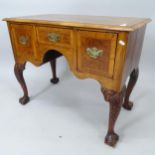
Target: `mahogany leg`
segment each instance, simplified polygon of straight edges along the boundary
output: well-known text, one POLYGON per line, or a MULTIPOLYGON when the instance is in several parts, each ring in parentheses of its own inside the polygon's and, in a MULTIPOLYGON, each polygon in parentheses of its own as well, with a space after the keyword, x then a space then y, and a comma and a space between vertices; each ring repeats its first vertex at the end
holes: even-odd
POLYGON ((29 102, 30 99, 29 99, 27 87, 23 76, 23 72, 25 68, 25 63, 23 64, 17 64, 16 62, 14 69, 15 75, 22 88, 24 93, 23 97, 20 98, 19 101, 22 105, 24 105, 29 102))
POLYGON ((50 81, 52 82, 50 83, 57 84, 59 81, 59 79, 56 75, 56 59, 54 59, 50 61, 50 63, 52 71, 53 77, 50 81))
POLYGON ((136 69, 135 70, 134 69, 130 75, 130 78, 128 84, 125 97, 124 101, 123 106, 126 110, 131 110, 133 106, 133 102, 129 101, 129 98, 134 87, 137 81, 139 73, 139 71, 140 70, 136 69))
POLYGON ((107 134, 105 138, 105 143, 113 147, 114 147, 119 139, 119 136, 115 133, 114 129, 116 121, 120 112, 121 106, 122 106, 123 98, 125 94, 125 87, 124 87, 121 92, 117 92, 109 90, 103 88, 101 89, 104 96, 105 100, 109 102, 110 104, 109 117, 109 121, 108 130, 107 134))

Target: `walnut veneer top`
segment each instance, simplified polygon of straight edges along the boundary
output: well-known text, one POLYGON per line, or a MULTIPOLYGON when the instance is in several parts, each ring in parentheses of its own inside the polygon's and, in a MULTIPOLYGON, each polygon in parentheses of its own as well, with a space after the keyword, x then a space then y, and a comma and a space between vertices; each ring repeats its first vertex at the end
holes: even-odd
POLYGON ((133 31, 143 26, 151 21, 152 20, 148 18, 144 18, 126 17, 115 17, 97 16, 93 16, 75 15, 64 15, 58 14, 49 14, 45 15, 28 16, 24 17, 8 18, 3 19, 4 21, 17 22, 37 23, 48 24, 66 26, 75 27, 90 28, 105 29, 109 30, 128 31, 133 31))

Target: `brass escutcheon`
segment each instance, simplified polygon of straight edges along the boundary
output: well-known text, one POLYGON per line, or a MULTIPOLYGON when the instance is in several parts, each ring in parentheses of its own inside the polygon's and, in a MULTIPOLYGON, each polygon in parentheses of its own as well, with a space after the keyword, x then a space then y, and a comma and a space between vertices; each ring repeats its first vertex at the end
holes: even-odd
POLYGON ((28 37, 26 36, 20 36, 19 39, 20 44, 25 45, 26 45, 28 41, 28 37))
POLYGON ((51 32, 49 33, 48 34, 48 40, 52 42, 59 42, 60 40, 60 35, 56 33, 52 32, 51 32))
POLYGON ((103 52, 104 51, 96 48, 97 47, 93 47, 91 48, 87 48, 86 51, 87 53, 90 57, 95 59, 101 56, 102 56, 103 52))

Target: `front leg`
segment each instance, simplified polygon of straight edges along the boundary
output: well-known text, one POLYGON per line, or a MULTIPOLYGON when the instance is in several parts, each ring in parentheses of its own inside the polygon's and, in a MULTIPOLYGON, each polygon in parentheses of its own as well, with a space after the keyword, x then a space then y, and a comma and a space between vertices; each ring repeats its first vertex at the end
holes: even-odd
POLYGON ((50 81, 52 82, 50 83, 57 84, 59 81, 59 79, 56 74, 56 58, 52 60, 51 59, 50 63, 52 71, 53 77, 50 81))
POLYGON ((23 97, 20 98, 19 101, 22 105, 24 105, 29 102, 30 99, 29 99, 27 87, 23 76, 23 72, 25 68, 25 63, 23 64, 17 64, 16 62, 14 69, 15 75, 22 88, 24 93, 23 97))
POLYGON ((110 103, 109 120, 108 130, 107 134, 105 138, 105 143, 111 146, 115 146, 118 140, 119 140, 119 136, 115 133, 114 129, 116 121, 120 112, 120 111, 122 104, 123 98, 125 94, 125 87, 124 87, 121 92, 117 92, 109 90, 103 88, 101 89, 105 99, 107 101, 110 103))
POLYGON ((129 83, 128 84, 125 97, 123 105, 124 108, 128 110, 131 110, 133 106, 133 102, 129 101, 129 98, 134 87, 137 81, 139 73, 139 71, 140 70, 136 69, 135 70, 134 69, 130 75, 129 83))

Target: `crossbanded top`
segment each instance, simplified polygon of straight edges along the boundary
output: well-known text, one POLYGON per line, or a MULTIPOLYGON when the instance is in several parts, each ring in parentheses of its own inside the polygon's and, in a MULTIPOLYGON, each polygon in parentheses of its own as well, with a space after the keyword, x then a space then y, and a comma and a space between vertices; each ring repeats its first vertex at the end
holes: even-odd
POLYGON ((33 23, 48 24, 64 26, 86 28, 104 29, 109 30, 128 31, 133 31, 141 27, 142 27, 151 21, 151 19, 149 18, 145 18, 127 17, 119 17, 97 16, 79 15, 72 15, 54 14, 44 14, 46 15, 41 15, 29 16, 21 17, 7 18, 3 19, 3 21, 12 22, 29 23, 33 23))

